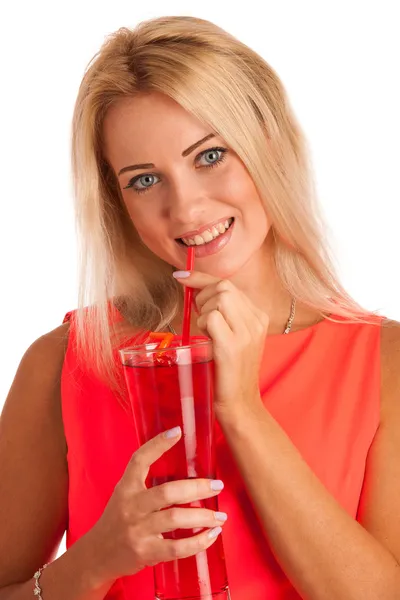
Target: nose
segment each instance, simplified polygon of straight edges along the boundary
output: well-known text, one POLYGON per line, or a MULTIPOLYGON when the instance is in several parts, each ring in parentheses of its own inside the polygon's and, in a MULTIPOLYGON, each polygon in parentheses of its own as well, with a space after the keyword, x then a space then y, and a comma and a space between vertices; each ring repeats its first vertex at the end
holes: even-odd
POLYGON ((202 218, 205 213, 205 209, 206 199, 203 191, 188 181, 186 184, 182 181, 171 186, 168 205, 167 204, 168 217, 172 222, 176 224, 188 226, 188 230, 192 227, 195 229, 198 225, 202 223, 202 218))

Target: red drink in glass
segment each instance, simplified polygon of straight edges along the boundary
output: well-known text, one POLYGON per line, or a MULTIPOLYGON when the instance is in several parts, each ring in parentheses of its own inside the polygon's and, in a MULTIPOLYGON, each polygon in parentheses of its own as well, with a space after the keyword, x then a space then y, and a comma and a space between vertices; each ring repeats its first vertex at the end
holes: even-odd
MULTIPOLYGON (((189 346, 180 347, 180 338, 176 337, 170 347, 159 350, 157 342, 120 351, 139 440, 141 445, 161 432, 180 425, 182 429, 182 438, 152 466, 146 483, 150 487, 174 480, 190 478, 216 478, 213 396, 214 363, 212 357, 212 340, 200 337, 191 337, 189 346)), ((229 599, 229 595, 225 561, 221 536, 220 535, 210 548, 191 557, 162 563, 154 567, 155 594, 156 600, 216 600, 229 599)), ((202 530, 179 529, 162 535, 166 538, 177 539, 192 536, 202 530)), ((202 507, 218 511, 218 498, 214 497, 186 505, 190 507, 202 507)))

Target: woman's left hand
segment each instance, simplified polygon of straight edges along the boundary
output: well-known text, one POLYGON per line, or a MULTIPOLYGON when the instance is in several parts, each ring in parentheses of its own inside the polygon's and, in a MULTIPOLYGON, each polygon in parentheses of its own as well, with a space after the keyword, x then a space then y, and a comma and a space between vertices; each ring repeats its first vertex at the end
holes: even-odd
POLYGON ((192 271, 189 277, 176 279, 182 284, 200 291, 195 292, 195 303, 199 311, 197 323, 198 328, 212 339, 216 374, 214 407, 218 418, 244 408, 248 409, 260 403, 259 380, 259 371, 269 324, 269 316, 254 305, 247 296, 228 280, 222 280, 210 275, 197 271, 192 271))

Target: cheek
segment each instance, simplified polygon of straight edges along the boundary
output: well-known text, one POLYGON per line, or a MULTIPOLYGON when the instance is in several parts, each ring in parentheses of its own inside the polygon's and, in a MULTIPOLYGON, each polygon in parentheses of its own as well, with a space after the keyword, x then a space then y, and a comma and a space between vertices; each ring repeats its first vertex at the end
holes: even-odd
POLYGON ((233 203, 240 211, 246 227, 250 227, 257 235, 262 235, 266 236, 270 228, 271 223, 266 211, 266 209, 259 195, 258 191, 251 178, 246 174, 238 178, 228 191, 233 203))
POLYGON ((226 181, 225 189, 225 193, 237 203, 245 202, 247 196, 252 192, 251 187, 248 183, 246 179, 242 177, 232 177, 226 181))
POLYGON ((145 222, 141 223, 136 226, 137 231, 144 244, 153 250, 157 248, 161 237, 159 228, 155 222, 149 222, 145 222))
POLYGON ((131 206, 127 206, 127 209, 132 222, 136 230, 143 241, 147 240, 147 238, 152 239, 157 239, 155 235, 157 227, 156 219, 150 217, 150 211, 139 210, 131 206))
POLYGON ((138 232, 145 232, 149 230, 154 224, 154 220, 150 218, 152 211, 146 210, 143 204, 134 202, 125 202, 126 207, 130 218, 133 224, 138 232))
POLYGON ((239 208, 253 208, 260 202, 257 191, 252 179, 244 166, 238 164, 234 164, 231 169, 227 172, 223 182, 224 190, 224 196, 228 198, 232 203, 239 208))
POLYGON ((134 210, 131 207, 128 212, 134 226, 142 242, 155 254, 165 259, 165 251, 162 242, 165 233, 162 225, 156 214, 152 214, 155 211, 149 210, 142 211, 134 210))

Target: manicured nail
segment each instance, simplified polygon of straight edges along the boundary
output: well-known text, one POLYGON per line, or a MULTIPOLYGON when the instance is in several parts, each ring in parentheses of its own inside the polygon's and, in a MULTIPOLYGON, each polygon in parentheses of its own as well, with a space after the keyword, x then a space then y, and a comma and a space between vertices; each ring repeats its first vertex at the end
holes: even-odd
POLYGON ((221 521, 226 521, 228 517, 227 513, 223 512, 215 512, 215 516, 216 520, 221 521))
POLYGON ((169 439, 170 438, 178 437, 179 434, 180 436, 181 430, 180 426, 178 426, 164 432, 164 437, 169 439))
POLYGON ((186 278, 190 276, 191 272, 189 271, 177 271, 173 272, 173 277, 176 278, 186 278))
POLYGON ((218 526, 209 531, 208 536, 210 538, 214 538, 218 536, 222 531, 222 528, 218 526))
POLYGON ((224 487, 224 485, 222 481, 220 480, 212 480, 211 483, 211 489, 214 491, 219 491, 223 489, 224 487))

